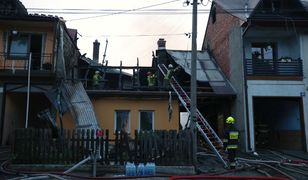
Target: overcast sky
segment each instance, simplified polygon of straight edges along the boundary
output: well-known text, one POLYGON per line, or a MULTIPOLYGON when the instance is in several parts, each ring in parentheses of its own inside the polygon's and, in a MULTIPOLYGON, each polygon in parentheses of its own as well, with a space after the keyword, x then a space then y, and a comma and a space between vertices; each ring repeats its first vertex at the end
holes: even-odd
MULTIPOLYGON (((136 65, 138 56, 140 65, 145 66, 151 66, 152 51, 157 50, 157 40, 160 38, 165 38, 167 42, 167 49, 186 50, 191 50, 191 39, 184 35, 192 31, 192 18, 191 14, 184 14, 184 11, 192 11, 192 6, 183 6, 184 0, 180 0, 172 2, 172 0, 51 0, 20 0, 28 10, 29 13, 37 12, 47 14, 57 14, 65 19, 67 27, 77 29, 80 34, 78 42, 78 46, 82 54, 87 53, 87 57, 92 58, 92 52, 93 42, 97 39, 100 43, 100 60, 102 60, 106 43, 106 39, 108 39, 108 44, 106 56, 109 65, 119 65, 121 60, 124 65, 136 65), (108 11, 109 15, 97 12, 103 10, 108 11), (169 10, 167 14, 163 9, 177 9, 175 10, 169 10), (142 10, 131 11, 129 10, 142 8, 142 10), (95 18, 89 18, 87 17, 100 16, 95 18), (142 7, 154 6, 150 8, 144 8, 142 7), (151 9, 156 11, 148 13, 151 9), (78 9, 73 11, 67 9, 78 9), (84 14, 87 12, 91 12, 91 14, 84 14), (42 8, 42 10, 32 8, 42 8), (65 11, 64 15, 61 12, 65 11), (124 13, 123 11, 130 11, 124 13)), ((208 9, 211 7, 209 2, 207 6, 199 5, 198 23, 197 48, 200 51, 208 17, 208 9)))

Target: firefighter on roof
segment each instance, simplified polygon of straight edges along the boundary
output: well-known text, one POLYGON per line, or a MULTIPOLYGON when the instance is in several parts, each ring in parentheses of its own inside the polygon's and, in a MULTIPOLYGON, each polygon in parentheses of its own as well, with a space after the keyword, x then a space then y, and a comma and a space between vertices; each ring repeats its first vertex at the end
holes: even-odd
POLYGON ((95 73, 92 78, 92 84, 95 89, 98 89, 100 87, 100 83, 102 79, 102 77, 99 72, 100 71, 95 71, 95 73))

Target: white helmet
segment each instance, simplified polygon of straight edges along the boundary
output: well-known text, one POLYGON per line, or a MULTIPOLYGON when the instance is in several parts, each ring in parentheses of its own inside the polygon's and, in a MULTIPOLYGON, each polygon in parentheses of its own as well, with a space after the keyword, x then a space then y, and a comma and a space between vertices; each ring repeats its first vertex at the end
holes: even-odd
POLYGON ((174 65, 170 64, 168 66, 169 69, 173 68, 173 66, 174 65))

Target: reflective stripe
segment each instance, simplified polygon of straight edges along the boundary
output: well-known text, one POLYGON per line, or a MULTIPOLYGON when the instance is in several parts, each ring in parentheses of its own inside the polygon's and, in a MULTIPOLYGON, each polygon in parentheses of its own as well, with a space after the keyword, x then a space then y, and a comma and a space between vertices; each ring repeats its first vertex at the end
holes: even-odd
POLYGON ((234 131, 230 131, 229 134, 229 138, 232 139, 238 139, 239 133, 240 132, 234 131))
POLYGON ((238 147, 238 145, 227 145, 227 149, 237 149, 238 147))
POLYGON ((223 139, 223 142, 228 142, 228 139, 223 139))

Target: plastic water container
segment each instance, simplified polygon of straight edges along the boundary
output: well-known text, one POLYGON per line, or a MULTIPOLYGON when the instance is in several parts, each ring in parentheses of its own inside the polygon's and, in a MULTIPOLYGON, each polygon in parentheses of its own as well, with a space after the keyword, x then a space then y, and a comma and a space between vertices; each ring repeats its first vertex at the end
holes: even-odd
POLYGON ((125 167, 125 175, 128 176, 136 176, 136 167, 133 163, 127 162, 126 166, 125 167))
POLYGON ((143 163, 140 163, 137 167, 137 176, 144 176, 145 174, 145 167, 143 163))
POLYGON ((145 166, 144 171, 144 175, 148 176, 152 176, 155 175, 156 171, 155 163, 147 163, 145 166))

